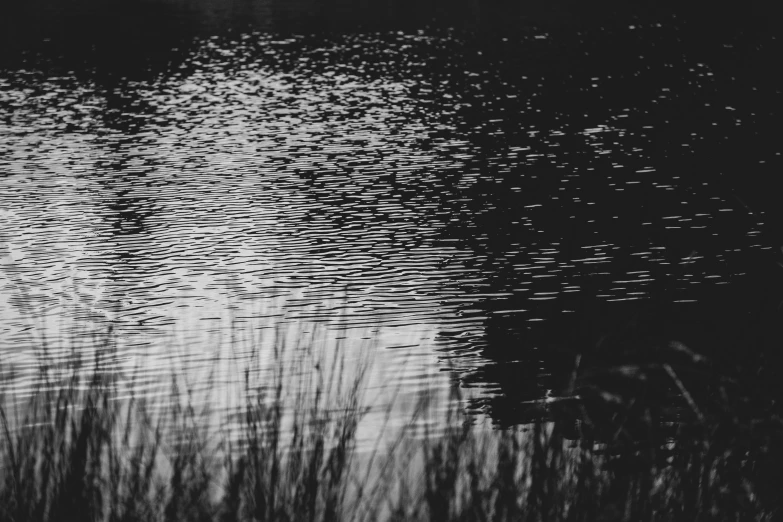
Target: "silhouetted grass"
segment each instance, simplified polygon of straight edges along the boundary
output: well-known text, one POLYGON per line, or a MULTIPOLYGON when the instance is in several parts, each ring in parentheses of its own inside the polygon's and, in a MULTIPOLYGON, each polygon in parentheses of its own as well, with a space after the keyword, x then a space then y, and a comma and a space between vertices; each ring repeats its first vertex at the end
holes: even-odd
POLYGON ((21 404, 12 397, 0 397, 0 521, 180 521, 461 520, 590 521, 605 520, 776 520, 781 514, 780 475, 783 464, 783 422, 768 410, 763 418, 747 407, 751 385, 710 370, 709 361, 674 343, 656 352, 656 358, 604 367, 576 366, 571 396, 545 404, 550 419, 508 430, 481 428, 462 412, 457 385, 444 419, 427 418, 424 406, 390 446, 358 451, 357 431, 363 417, 362 394, 366 383, 363 373, 347 377, 339 363, 318 368, 312 379, 289 390, 281 362, 271 385, 254 390, 250 370, 246 370, 244 403, 230 425, 211 427, 209 412, 195 407, 190 390, 174 379, 164 408, 122 391, 116 379, 108 378, 100 359, 86 378, 77 363, 65 380, 56 381, 43 366, 39 387, 21 404))

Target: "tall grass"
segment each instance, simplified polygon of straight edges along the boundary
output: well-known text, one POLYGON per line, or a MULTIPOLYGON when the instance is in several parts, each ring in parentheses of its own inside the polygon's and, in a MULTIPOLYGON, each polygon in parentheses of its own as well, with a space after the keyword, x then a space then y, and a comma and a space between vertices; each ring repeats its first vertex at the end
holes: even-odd
POLYGON ((281 361, 270 384, 254 388, 250 368, 244 372, 245 392, 231 422, 214 427, 207 411, 195 404, 190 388, 174 378, 164 408, 125 390, 97 358, 87 374, 81 361, 57 380, 44 365, 35 392, 21 403, 10 396, 0 397, 0 521, 202 521, 459 520, 592 521, 603 520, 777 520, 783 514, 779 492, 783 462, 783 424, 779 418, 748 415, 742 405, 749 394, 730 376, 710 374, 704 359, 674 343, 659 361, 599 368, 576 367, 571 396, 547 405, 548 419, 513 429, 485 429, 462 412, 458 385, 444 418, 429 418, 424 404, 389 444, 358 448, 357 433, 365 413, 362 397, 367 384, 364 373, 347 374, 338 360, 320 367, 291 390, 281 361))

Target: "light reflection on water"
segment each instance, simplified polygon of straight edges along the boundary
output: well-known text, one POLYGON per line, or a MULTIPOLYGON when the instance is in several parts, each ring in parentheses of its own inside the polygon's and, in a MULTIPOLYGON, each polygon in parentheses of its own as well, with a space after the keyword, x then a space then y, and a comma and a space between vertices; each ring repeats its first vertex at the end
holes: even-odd
MULTIPOLYGON (((729 261, 741 252, 765 248, 758 239, 760 221, 741 213, 727 196, 707 182, 684 184, 679 170, 660 171, 652 128, 656 101, 670 97, 668 88, 654 91, 651 103, 597 110, 584 118, 561 114, 542 123, 535 99, 548 96, 547 78, 522 78, 516 86, 501 80, 456 37, 412 34, 279 39, 250 32, 234 38, 201 38, 185 61, 152 81, 127 81, 122 87, 101 85, 74 72, 51 75, 31 70, 12 71, 2 83, 0 212, 3 224, 1 297, 4 364, 32 372, 40 362, 42 337, 48 340, 47 364, 70 357, 72 345, 89 353, 92 333, 113 325, 118 371, 137 371, 139 390, 161 395, 174 366, 201 383, 219 359, 218 387, 230 388, 244 363, 273 349, 257 336, 281 327, 303 333, 316 328, 328 353, 344 336, 359 354, 371 329, 375 391, 401 384, 408 410, 426 392, 448 393, 447 360, 456 371, 473 372, 500 353, 542 348, 524 339, 540 325, 574 312, 584 285, 595 285, 597 298, 607 303, 646 300, 658 275, 678 269, 677 302, 698 301, 700 284, 716 285, 742 275, 729 261), (497 338, 497 328, 514 331, 497 338)), ((499 383, 488 377, 475 387, 488 396, 499 392, 499 383)), ((33 382, 20 376, 4 384, 22 394, 33 382)), ((533 34, 524 45, 541 50, 548 37, 533 34)), ((698 68, 691 79, 707 81, 709 75, 698 68)), ((590 77, 592 89, 610 78, 590 77)), ((537 355, 510 358, 539 362, 537 355)), ((544 366, 525 375, 548 374, 544 366)))

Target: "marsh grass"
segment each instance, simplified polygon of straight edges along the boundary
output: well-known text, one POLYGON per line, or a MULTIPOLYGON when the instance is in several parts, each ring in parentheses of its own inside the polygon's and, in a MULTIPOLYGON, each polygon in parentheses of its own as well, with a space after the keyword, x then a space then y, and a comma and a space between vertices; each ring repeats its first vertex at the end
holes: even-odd
POLYGON ((36 391, 22 402, 10 396, 0 396, 0 521, 201 521, 458 520, 462 521, 731 520, 776 520, 781 515, 780 470, 783 466, 783 422, 768 409, 762 418, 747 408, 750 384, 711 371, 705 359, 674 343, 657 360, 600 367, 576 366, 571 396, 546 404, 547 419, 514 429, 487 429, 462 412, 459 386, 455 384, 444 418, 428 418, 433 412, 422 403, 406 426, 387 443, 359 450, 356 436, 367 409, 362 406, 367 374, 347 372, 338 356, 327 362, 299 357, 300 373, 312 375, 291 389, 282 357, 269 382, 256 386, 250 368, 244 371, 244 394, 230 422, 214 427, 209 409, 198 405, 192 387, 173 375, 169 398, 158 405, 123 388, 98 355, 90 367, 80 360, 56 373, 42 365, 36 391))

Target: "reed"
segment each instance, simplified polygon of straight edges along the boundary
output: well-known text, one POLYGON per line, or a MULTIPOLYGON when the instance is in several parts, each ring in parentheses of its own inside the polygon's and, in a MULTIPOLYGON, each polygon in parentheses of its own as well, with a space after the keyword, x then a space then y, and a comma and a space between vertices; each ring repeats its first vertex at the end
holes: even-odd
POLYGON ((311 378, 290 391, 281 358, 271 384, 254 388, 251 369, 244 371, 245 391, 231 422, 214 427, 208 410, 194 402, 192 390, 173 375, 169 398, 157 404, 126 390, 116 378, 107 377, 106 365, 97 357, 89 372, 82 360, 55 376, 42 364, 37 389, 23 402, 9 395, 0 397, 0 521, 214 521, 449 520, 472 521, 507 520, 543 521, 650 520, 776 520, 783 512, 778 493, 783 465, 783 421, 772 414, 762 418, 747 413, 748 389, 728 376, 696 380, 687 377, 703 367, 704 359, 674 344, 662 361, 578 369, 571 397, 548 405, 548 418, 523 427, 487 429, 462 411, 459 387, 455 385, 445 418, 428 418, 424 404, 392 443, 358 451, 357 433, 366 410, 362 409, 366 378, 362 372, 348 376, 338 361, 318 367, 311 378), (695 382, 708 383, 702 393, 694 393, 695 382))

